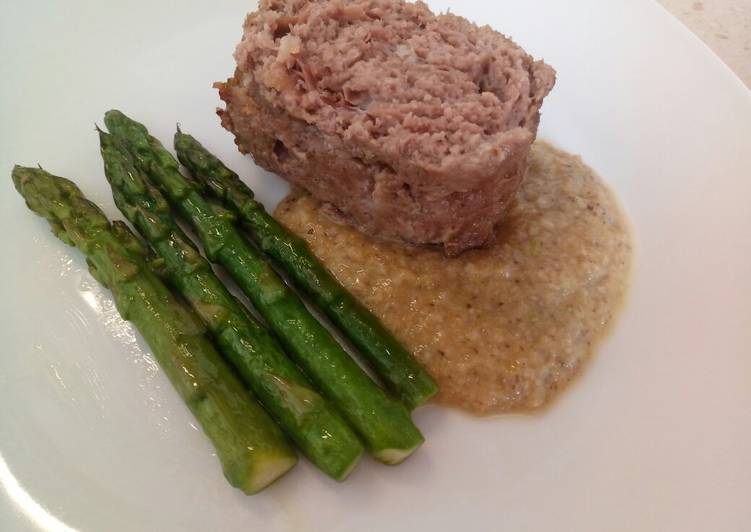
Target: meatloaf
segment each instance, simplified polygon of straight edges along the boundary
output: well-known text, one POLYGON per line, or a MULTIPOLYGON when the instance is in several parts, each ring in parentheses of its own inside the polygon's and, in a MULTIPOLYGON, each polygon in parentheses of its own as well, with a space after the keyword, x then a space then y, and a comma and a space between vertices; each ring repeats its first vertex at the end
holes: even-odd
POLYGON ((542 101, 556 82, 554 69, 532 57, 508 38, 486 26, 481 27, 453 14, 434 15, 424 3, 395 0, 261 0, 258 10, 248 15, 244 25, 244 35, 235 52, 237 67, 233 77, 217 85, 227 108, 218 111, 224 127, 234 133, 240 151, 251 154, 258 164, 310 192, 316 198, 335 207, 349 221, 368 234, 412 243, 441 245, 448 256, 488 243, 522 180, 529 149, 536 135, 542 101))

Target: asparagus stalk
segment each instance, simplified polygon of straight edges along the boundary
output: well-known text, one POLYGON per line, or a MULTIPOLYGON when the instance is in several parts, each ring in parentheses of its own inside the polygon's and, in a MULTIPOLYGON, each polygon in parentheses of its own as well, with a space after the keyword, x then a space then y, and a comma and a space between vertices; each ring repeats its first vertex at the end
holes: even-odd
POLYGON ((236 214, 248 230, 255 243, 270 256, 339 328, 360 352, 385 384, 411 408, 417 407, 437 393, 438 387, 435 381, 415 358, 385 328, 382 323, 350 294, 315 256, 304 241, 289 231, 266 212, 262 204, 254 199, 254 192, 239 179, 238 175, 207 150, 192 136, 182 133, 179 128, 173 139, 178 158, 207 192, 236 214))
POLYGON ((128 153, 122 150, 112 135, 99 131, 100 144, 106 176, 111 186, 116 205, 147 241, 162 261, 161 272, 169 284, 181 294, 207 326, 220 350, 233 365, 244 381, 307 457, 323 471, 337 480, 343 480, 361 457, 363 447, 357 437, 335 409, 317 393, 264 327, 251 317, 243 305, 231 295, 190 240, 176 224, 168 204, 159 191, 145 179, 135 167, 128 153))
POLYGON ((209 260, 219 263, 226 269, 264 317, 285 348, 327 398, 335 404, 358 433, 375 458, 387 464, 400 463, 425 441, 403 404, 385 394, 343 349, 332 336, 307 310, 304 304, 274 271, 261 254, 253 248, 231 222, 216 213, 194 184, 180 173, 177 160, 139 123, 132 120, 119 111, 106 112, 105 123, 109 130, 127 146, 137 165, 160 190, 181 215, 192 223, 200 238, 209 260))
POLYGON ((159 363, 214 445, 228 481, 248 494, 257 492, 282 475, 296 463, 296 456, 273 421, 251 397, 224 362, 206 336, 204 327, 190 310, 177 301, 146 264, 148 251, 123 223, 117 222, 111 224, 99 208, 87 200, 75 184, 65 178, 54 176, 41 169, 16 167, 12 171, 13 183, 32 211, 47 219, 54 233, 63 241, 76 247, 85 254, 92 274, 102 284, 111 290, 118 310, 123 318, 133 323, 147 341, 159 363))

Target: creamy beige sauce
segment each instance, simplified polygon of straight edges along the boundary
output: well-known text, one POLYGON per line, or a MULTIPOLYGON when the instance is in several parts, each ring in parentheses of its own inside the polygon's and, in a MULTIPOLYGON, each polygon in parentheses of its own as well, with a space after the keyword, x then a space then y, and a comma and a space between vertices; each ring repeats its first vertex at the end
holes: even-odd
POLYGON ((552 401, 577 374, 605 334, 623 298, 627 285, 632 249, 627 221, 615 198, 601 179, 578 158, 538 141, 531 149, 528 172, 508 217, 499 230, 496 243, 487 249, 469 251, 456 258, 447 258, 438 250, 374 240, 329 216, 316 200, 307 195, 291 195, 277 208, 276 217, 305 240, 342 283, 362 301, 421 360, 438 381, 441 389, 437 401, 480 414, 536 409, 552 401))

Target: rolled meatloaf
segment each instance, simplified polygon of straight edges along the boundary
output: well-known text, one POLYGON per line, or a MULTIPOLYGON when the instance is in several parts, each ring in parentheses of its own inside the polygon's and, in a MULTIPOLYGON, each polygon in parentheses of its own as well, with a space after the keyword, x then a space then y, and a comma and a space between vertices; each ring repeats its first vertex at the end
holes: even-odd
POLYGON ((424 3, 395 0, 260 0, 259 9, 246 17, 243 38, 235 52, 237 67, 233 77, 217 85, 227 108, 219 111, 224 127, 234 133, 240 151, 251 154, 257 163, 334 206, 349 221, 370 235, 416 243, 441 245, 448 256, 488 243, 523 178, 527 154, 536 134, 542 101, 554 85, 555 73, 551 67, 534 59, 508 38, 486 26, 481 28, 453 14, 434 15, 424 3))

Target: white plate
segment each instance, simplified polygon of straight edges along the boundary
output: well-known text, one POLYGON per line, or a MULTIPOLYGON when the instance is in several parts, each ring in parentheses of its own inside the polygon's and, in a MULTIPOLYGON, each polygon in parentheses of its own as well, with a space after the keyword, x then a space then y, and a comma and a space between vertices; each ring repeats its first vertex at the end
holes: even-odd
POLYGON ((8 178, 13 163, 37 164, 73 179, 112 216, 118 217, 102 174, 93 125, 109 107, 118 107, 148 124, 154 134, 169 142, 177 120, 242 173, 269 206, 280 199, 286 186, 239 155, 212 112, 219 101, 210 84, 233 72, 232 51, 251 2, 229 1, 210 7, 208 2, 17 2, 3 5, 0 21, 0 224, 4 254, 0 267, 0 484, 0 530, 227 530, 312 531, 397 530, 751 531, 751 101, 751 93, 699 41, 651 1, 435 1, 430 4, 493 25, 557 68, 560 80, 545 106, 541 136, 584 157, 618 191, 633 222, 639 249, 629 301, 613 333, 583 378, 544 415, 478 419, 430 406, 415 415, 428 440, 424 448, 400 468, 387 468, 365 460, 346 484, 335 484, 305 463, 261 495, 249 498, 226 484, 210 446, 153 361, 141 339, 114 313, 110 297, 91 280, 79 253, 52 238, 45 223, 27 211, 8 178))

